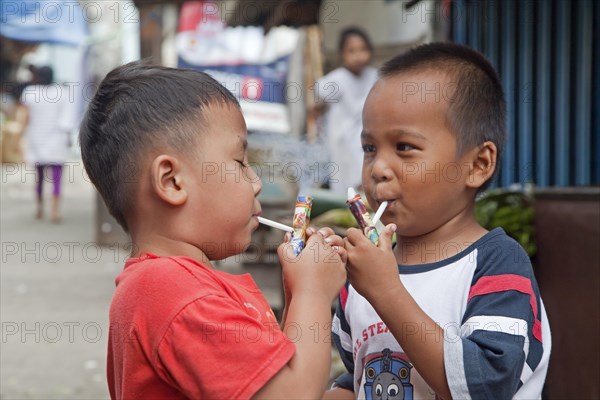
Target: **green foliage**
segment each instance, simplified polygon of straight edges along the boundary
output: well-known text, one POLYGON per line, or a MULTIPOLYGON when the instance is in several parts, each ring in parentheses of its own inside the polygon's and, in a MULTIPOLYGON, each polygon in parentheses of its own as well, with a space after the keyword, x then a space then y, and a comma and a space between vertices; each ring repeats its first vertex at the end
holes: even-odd
POLYGON ((325 227, 323 226, 331 227, 335 233, 341 236, 345 236, 346 230, 351 227, 358 227, 358 224, 347 207, 335 208, 327 211, 315 218, 311 219, 311 225, 318 227, 325 227))
POLYGON ((510 191, 500 189, 488 192, 477 201, 475 209, 477 221, 484 227, 489 230, 498 227, 503 228, 508 235, 520 243, 530 257, 534 256, 537 249, 534 240, 534 215, 533 202, 530 196, 520 191, 510 191))

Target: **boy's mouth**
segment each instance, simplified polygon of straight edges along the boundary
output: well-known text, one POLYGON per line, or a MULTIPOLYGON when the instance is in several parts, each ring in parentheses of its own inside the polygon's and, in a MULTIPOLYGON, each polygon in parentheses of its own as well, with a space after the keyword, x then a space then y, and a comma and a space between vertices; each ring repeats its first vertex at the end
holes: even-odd
POLYGON ((387 201, 388 203, 388 207, 393 203, 394 203, 396 199, 390 198, 377 198, 376 200, 378 208, 384 201, 387 201))

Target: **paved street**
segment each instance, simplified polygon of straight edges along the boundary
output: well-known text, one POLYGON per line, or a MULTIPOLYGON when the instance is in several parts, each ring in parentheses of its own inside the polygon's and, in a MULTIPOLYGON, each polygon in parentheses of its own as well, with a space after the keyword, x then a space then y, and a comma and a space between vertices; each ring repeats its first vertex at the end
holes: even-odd
MULTIPOLYGON (((1 279, 0 316, 2 327, 0 362, 0 396, 4 399, 99 399, 108 397, 105 375, 105 365, 109 303, 114 286, 114 279, 121 267, 126 254, 115 247, 98 247, 94 241, 94 189, 84 178, 81 164, 75 160, 63 173, 63 219, 61 224, 53 224, 47 219, 39 221, 34 219, 34 190, 35 176, 31 168, 20 165, 3 164, 1 180, 1 279)), ((45 193, 50 194, 50 184, 46 182, 45 193)), ((48 200, 46 210, 48 216, 50 204, 48 200)))

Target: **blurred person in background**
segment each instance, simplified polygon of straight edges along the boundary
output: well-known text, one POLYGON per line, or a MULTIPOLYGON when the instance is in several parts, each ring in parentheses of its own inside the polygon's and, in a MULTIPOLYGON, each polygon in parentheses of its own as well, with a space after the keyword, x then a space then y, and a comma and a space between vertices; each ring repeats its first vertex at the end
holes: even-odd
POLYGON ((26 143, 25 154, 26 162, 36 167, 36 185, 37 203, 36 218, 41 220, 44 216, 43 185, 45 180, 52 183, 52 192, 51 221, 57 223, 61 221, 60 208, 61 182, 63 166, 69 154, 71 145, 70 134, 73 125, 69 123, 68 102, 68 91, 64 90, 60 85, 53 83, 53 69, 47 66, 34 69, 34 76, 31 85, 25 87, 21 94, 19 116, 24 128, 24 138, 26 143))
POLYGON ((342 61, 342 65, 317 81, 316 96, 316 107, 313 111, 318 113, 325 112, 323 126, 324 130, 323 135, 329 151, 330 160, 334 165, 334 172, 329 183, 330 189, 336 193, 345 194, 348 187, 359 188, 361 181, 361 172, 363 155, 360 143, 360 136, 362 129, 362 110, 366 97, 377 78, 376 69, 370 66, 373 48, 369 37, 363 30, 357 27, 347 27, 341 32, 339 42, 339 49, 342 61))

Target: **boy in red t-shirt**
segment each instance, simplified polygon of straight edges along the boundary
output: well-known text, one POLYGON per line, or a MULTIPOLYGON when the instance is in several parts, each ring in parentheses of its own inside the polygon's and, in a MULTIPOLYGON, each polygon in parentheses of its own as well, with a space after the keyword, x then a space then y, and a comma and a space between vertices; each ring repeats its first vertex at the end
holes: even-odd
POLYGON ((330 305, 345 280, 345 252, 341 238, 327 228, 309 236, 306 249, 296 258, 288 242, 278 247, 278 254, 282 265, 286 294, 286 311, 281 330, 269 306, 249 275, 234 276, 214 269, 210 263, 242 252, 249 246, 252 232, 257 228, 261 207, 257 199, 261 186, 260 180, 248 163, 246 126, 237 101, 228 90, 205 73, 132 63, 111 71, 101 84, 89 107, 80 130, 82 156, 87 172, 115 218, 131 235, 135 250, 116 281, 117 286, 110 310, 110 329, 108 353, 108 381, 111 398, 200 398, 221 399, 244 398, 319 398, 325 390, 330 366, 330 343, 325 339, 330 320, 330 305))

